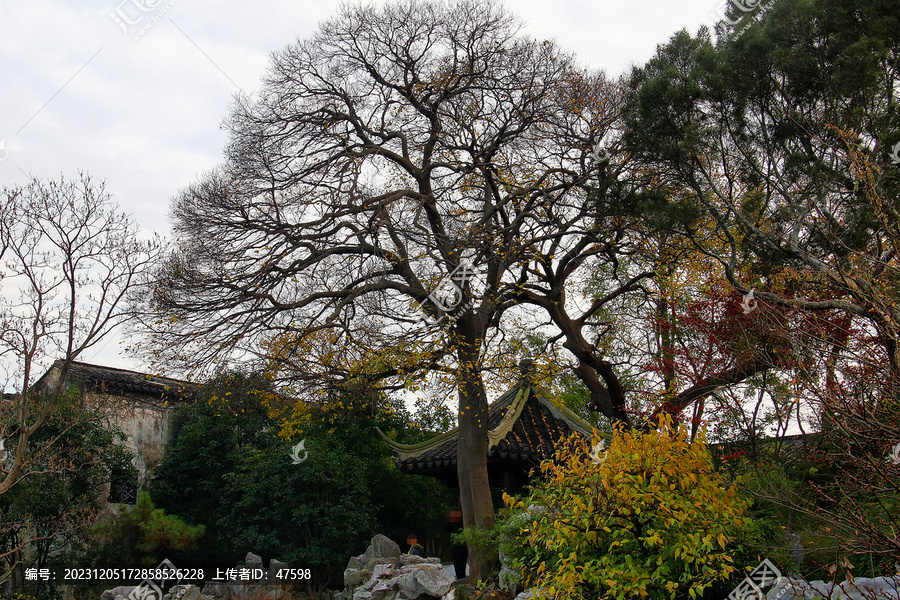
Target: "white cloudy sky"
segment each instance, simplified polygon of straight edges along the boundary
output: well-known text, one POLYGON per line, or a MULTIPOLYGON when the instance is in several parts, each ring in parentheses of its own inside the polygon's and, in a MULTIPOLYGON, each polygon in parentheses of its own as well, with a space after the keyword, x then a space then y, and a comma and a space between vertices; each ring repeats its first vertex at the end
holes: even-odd
MULTIPOLYGON (((82 169, 105 181, 115 200, 147 231, 168 232, 168 201, 180 189, 219 161, 225 138, 220 125, 236 90, 254 91, 268 63, 269 52, 313 32, 318 22, 336 13, 339 0, 257 0, 253 2, 229 0, 0 0, 0 187, 25 182, 30 175, 46 178, 75 175, 82 169), (134 22, 127 34, 110 15, 134 22)), ((702 25, 710 25, 723 0, 559 0, 555 2, 507 0, 507 5, 523 19, 528 35, 553 39, 586 64, 615 76, 650 58, 656 46, 682 27, 694 32, 702 25)), ((120 354, 116 339, 82 359, 113 366, 141 368, 134 360, 120 354)))

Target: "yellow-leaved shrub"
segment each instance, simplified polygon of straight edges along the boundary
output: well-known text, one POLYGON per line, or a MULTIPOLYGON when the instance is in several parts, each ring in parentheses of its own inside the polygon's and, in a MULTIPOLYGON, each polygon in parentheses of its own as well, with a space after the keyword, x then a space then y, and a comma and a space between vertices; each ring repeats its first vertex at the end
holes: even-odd
POLYGON ((676 427, 669 418, 663 418, 657 431, 629 431, 617 427, 606 452, 599 452, 600 436, 589 441, 579 435, 568 438, 552 460, 541 464, 544 480, 536 486, 527 502, 515 502, 509 495, 504 497, 512 509, 538 504, 549 509, 522 526, 517 537, 539 557, 524 574, 531 584, 541 588, 539 597, 557 600, 606 599, 628 600, 640 598, 681 600, 699 598, 716 582, 726 580, 735 569, 726 548, 741 525, 747 503, 738 496, 737 490, 717 474, 702 433, 691 443, 684 427, 676 427))

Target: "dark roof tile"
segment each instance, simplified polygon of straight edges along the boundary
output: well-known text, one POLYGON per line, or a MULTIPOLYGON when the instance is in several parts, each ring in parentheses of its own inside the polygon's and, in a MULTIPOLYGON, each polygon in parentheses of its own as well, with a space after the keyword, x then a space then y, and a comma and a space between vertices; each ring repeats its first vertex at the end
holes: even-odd
MULTIPOLYGON (((199 388, 197 384, 176 379, 115 368, 95 365, 79 362, 72 362, 69 369, 69 378, 80 382, 88 388, 108 393, 135 396, 147 396, 169 401, 189 401, 194 399, 199 388)), ((58 360, 54 363, 54 367, 59 369, 62 365, 62 361, 58 360)))

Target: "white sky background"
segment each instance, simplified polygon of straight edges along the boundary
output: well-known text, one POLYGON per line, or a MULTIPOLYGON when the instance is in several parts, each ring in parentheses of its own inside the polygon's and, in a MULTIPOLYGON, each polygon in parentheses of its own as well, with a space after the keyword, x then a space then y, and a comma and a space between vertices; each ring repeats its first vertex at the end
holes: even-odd
MULTIPOLYGON (((219 128, 236 90, 255 91, 268 64, 268 52, 311 34, 319 21, 337 14, 339 0, 257 0, 253 2, 227 0, 0 0, 0 187, 25 183, 30 175, 46 178, 73 177, 82 169, 98 180, 105 180, 114 200, 145 230, 168 234, 169 199, 221 160, 226 134, 219 128), (125 32, 109 15, 117 10, 127 19, 144 19, 125 32), (154 9, 142 14, 140 5, 154 9)), ((611 78, 645 62, 676 31, 685 27, 694 34, 701 25, 711 26, 723 0, 611 0, 539 2, 535 0, 509 0, 505 3, 525 21, 525 32, 533 37, 554 39, 590 68, 603 68, 611 78)), ((142 366, 121 352, 118 337, 81 357, 92 363, 142 370, 142 366)))

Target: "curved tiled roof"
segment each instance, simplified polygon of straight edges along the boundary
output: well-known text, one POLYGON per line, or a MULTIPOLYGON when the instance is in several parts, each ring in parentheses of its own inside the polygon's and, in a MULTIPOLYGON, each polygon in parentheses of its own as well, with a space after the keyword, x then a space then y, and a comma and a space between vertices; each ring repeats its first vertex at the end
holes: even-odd
MULTIPOLYGON (((79 382, 91 389, 113 394, 150 397, 170 401, 188 401, 194 399, 199 385, 190 382, 127 370, 72 361, 69 368, 69 378, 79 382)), ((63 363, 60 359, 53 364, 53 369, 60 369, 63 363)))
MULTIPOLYGON (((551 457, 560 438, 575 432, 590 436, 591 426, 565 407, 559 407, 543 397, 533 386, 522 382, 489 406, 488 461, 507 461, 537 464, 542 460, 551 457)), ((394 460, 400 470, 414 473, 455 468, 459 430, 454 429, 426 442, 414 445, 403 445, 384 438, 399 455, 394 460)))

